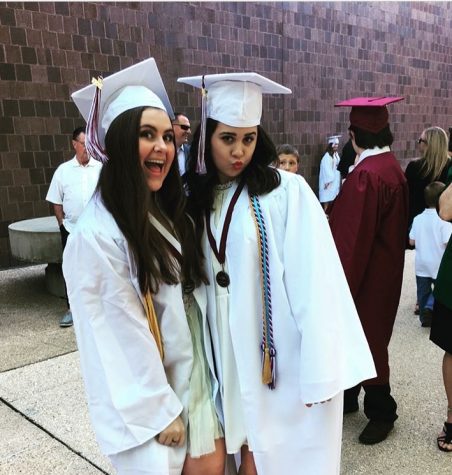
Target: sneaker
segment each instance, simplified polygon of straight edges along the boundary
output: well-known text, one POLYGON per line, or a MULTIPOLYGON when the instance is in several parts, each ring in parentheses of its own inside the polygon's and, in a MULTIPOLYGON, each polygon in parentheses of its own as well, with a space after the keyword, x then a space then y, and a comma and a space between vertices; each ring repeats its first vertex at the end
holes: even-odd
POLYGON ((383 421, 377 420, 370 420, 362 432, 359 437, 359 441, 363 444, 368 445, 372 445, 384 441, 388 435, 394 427, 394 422, 383 421))
POLYGON ((431 327, 432 318, 433 314, 432 310, 429 308, 425 307, 422 311, 420 315, 421 325, 423 327, 431 327))
POLYGON ((68 310, 64 315, 60 321, 59 326, 63 328, 65 327, 69 327, 73 325, 73 320, 71 310, 68 310))

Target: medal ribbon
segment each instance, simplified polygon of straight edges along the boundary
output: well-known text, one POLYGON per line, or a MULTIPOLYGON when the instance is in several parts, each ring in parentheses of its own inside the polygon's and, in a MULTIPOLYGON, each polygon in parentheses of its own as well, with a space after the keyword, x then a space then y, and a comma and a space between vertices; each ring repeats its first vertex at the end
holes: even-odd
POLYGON ((233 211, 240 194, 243 189, 245 183, 243 179, 238 186, 232 198, 228 207, 224 223, 220 241, 220 247, 218 251, 217 247, 216 242, 211 229, 210 224, 210 211, 208 208, 206 211, 206 230, 208 238, 211 248, 215 255, 219 263, 223 266, 225 262, 225 258, 226 244, 228 232, 232 216, 233 211))

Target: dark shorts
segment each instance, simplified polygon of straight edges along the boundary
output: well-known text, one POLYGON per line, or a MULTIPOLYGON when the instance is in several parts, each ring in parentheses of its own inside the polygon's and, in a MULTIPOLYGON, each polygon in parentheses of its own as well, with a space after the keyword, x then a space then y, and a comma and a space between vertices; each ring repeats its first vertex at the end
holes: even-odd
POLYGON ((446 352, 452 354, 452 310, 435 300, 433 311, 433 315, 430 336, 430 340, 446 352))

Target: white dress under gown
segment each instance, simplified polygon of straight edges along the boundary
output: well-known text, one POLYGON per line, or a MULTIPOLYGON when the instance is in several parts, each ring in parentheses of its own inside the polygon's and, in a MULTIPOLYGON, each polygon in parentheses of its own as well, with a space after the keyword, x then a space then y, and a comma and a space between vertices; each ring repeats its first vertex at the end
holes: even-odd
POLYGON ((209 375, 209 368, 204 353, 204 338, 201 325, 202 323, 202 315, 199 307, 192 293, 183 295, 184 305, 192 339, 193 349, 193 367, 190 379, 189 390, 190 392, 188 406, 188 446, 187 450, 191 457, 196 458, 215 451, 215 439, 224 436, 221 429, 212 399, 212 384, 209 375))
MULTIPOLYGON (((212 345, 206 352, 212 371, 216 369, 219 385, 215 385, 214 396, 219 417, 223 424, 228 451, 235 450, 242 441, 246 441, 253 453, 259 475, 335 475, 340 471, 343 390, 375 376, 375 367, 351 296, 325 215, 317 199, 304 179, 298 175, 280 171, 281 183, 274 191, 259 197, 268 235, 271 293, 273 312, 273 334, 277 354, 276 387, 273 391, 261 382, 262 294, 256 230, 249 204, 247 186, 242 190, 233 212, 226 245, 226 269, 230 277, 229 289, 221 289, 214 283, 216 271, 221 269, 212 252, 205 232, 202 240, 210 284, 207 288, 207 319, 202 326, 210 328, 212 345), (317 403, 331 399, 327 402, 306 407, 306 403, 317 403)), ((215 242, 219 245, 227 208, 238 183, 233 183, 222 200, 216 190, 215 211, 211 213, 211 227, 215 242)))

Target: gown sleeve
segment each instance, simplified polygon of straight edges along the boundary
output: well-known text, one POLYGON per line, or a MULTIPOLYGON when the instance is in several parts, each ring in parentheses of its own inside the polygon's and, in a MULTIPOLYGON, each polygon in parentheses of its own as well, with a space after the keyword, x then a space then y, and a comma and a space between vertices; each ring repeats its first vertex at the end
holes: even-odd
POLYGON ((332 236, 324 213, 318 201, 304 179, 298 176, 287 183, 287 210, 285 235, 283 252, 284 274, 284 283, 292 313, 301 334, 300 359, 300 382, 301 398, 305 404, 327 400, 340 392, 376 375, 372 357, 354 305, 332 236))
POLYGON ((64 254, 63 269, 73 316, 82 370, 92 424, 101 448, 106 455, 117 453, 139 445, 154 437, 170 424, 182 411, 182 405, 168 381, 157 347, 149 329, 142 302, 131 281, 127 247, 124 241, 118 242, 109 236, 77 229, 69 238, 64 254))

